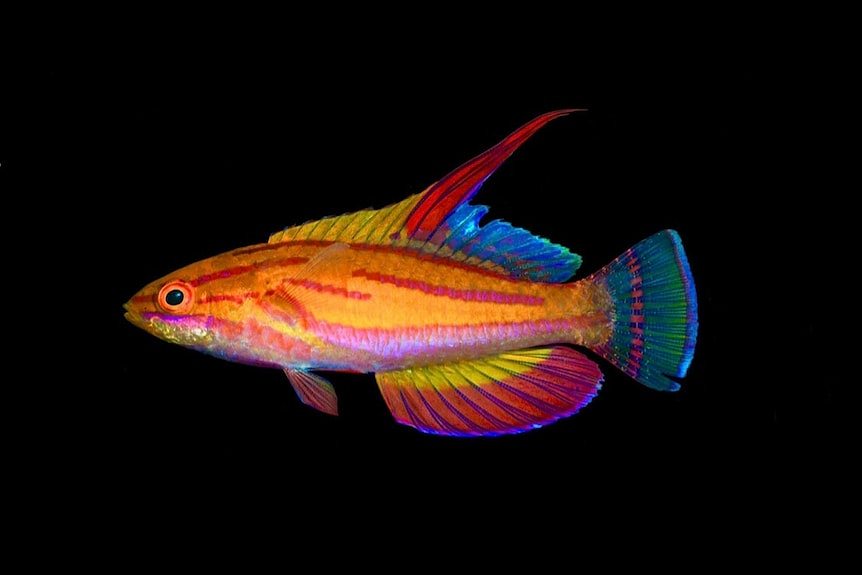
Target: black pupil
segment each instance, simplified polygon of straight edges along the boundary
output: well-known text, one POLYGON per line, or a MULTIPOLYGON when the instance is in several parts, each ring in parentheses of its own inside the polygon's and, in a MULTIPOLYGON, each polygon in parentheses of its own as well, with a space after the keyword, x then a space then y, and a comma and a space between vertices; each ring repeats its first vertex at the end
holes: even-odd
POLYGON ((165 300, 168 305, 174 306, 178 305, 182 303, 184 299, 184 295, 182 291, 178 289, 175 289, 168 292, 165 297, 165 300))

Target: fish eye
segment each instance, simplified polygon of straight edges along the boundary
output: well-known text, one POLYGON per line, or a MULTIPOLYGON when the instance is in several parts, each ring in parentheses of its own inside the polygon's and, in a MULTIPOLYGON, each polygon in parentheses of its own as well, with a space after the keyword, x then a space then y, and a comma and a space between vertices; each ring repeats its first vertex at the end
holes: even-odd
POLYGON ((166 294, 165 298, 166 304, 173 306, 177 306, 182 303, 184 298, 184 294, 182 290, 177 289, 173 289, 166 294))
POLYGON ((191 286, 182 281, 171 281, 162 287, 158 295, 158 303, 164 310, 172 312, 180 312, 188 310, 192 304, 193 294, 191 286))

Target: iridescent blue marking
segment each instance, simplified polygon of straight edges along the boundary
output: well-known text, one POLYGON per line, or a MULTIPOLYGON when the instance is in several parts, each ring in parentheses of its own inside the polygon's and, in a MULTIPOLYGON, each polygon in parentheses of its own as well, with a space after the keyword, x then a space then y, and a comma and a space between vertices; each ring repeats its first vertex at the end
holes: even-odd
POLYGON ((485 206, 475 206, 465 203, 458 207, 444 222, 443 228, 451 231, 441 245, 485 261, 491 261, 509 270, 514 277, 549 283, 559 283, 567 281, 575 274, 581 263, 581 257, 565 248, 501 220, 494 220, 483 226, 478 224, 489 209, 485 206))

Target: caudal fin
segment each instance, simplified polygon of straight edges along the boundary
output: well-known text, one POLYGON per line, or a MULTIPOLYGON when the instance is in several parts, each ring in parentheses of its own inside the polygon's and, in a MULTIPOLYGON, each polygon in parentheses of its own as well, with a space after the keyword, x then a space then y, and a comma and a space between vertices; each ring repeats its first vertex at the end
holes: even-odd
POLYGON ((591 277, 593 281, 604 284, 614 302, 613 331, 608 341, 593 350, 642 384, 658 390, 675 391, 681 386, 667 376, 684 377, 693 358, 698 325, 696 292, 690 268, 679 235, 673 230, 664 230, 640 242, 591 277))

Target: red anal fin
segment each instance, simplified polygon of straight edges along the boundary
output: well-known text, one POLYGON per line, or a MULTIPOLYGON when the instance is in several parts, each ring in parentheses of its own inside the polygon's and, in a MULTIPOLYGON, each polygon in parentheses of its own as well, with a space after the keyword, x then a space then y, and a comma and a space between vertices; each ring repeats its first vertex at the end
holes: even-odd
POLYGON ((453 210, 474 196, 484 181, 521 145, 547 123, 555 119, 580 110, 566 109, 547 113, 537 117, 524 125, 493 147, 454 170, 430 187, 408 217, 405 227, 408 237, 420 240, 427 240, 446 219, 453 210))
POLYGON ((518 433, 538 428, 574 413, 590 402, 600 388, 602 375, 597 365, 581 353, 561 346, 507 352, 484 358, 447 364, 418 367, 397 371, 377 373, 376 378, 385 401, 396 421, 427 433, 458 436, 480 436, 518 433))

